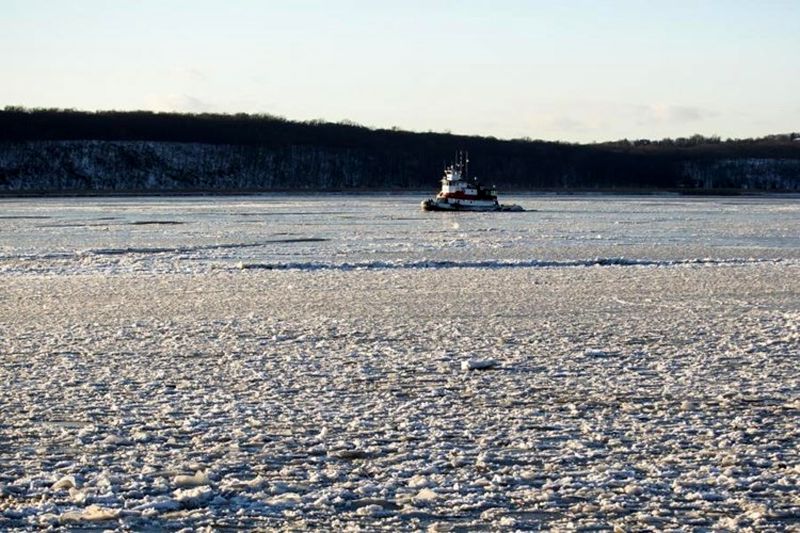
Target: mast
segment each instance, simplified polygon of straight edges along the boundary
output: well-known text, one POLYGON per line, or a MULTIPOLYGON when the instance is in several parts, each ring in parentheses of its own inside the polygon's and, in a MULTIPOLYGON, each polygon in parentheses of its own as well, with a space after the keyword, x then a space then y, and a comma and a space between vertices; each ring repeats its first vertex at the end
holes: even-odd
POLYGON ((457 150, 454 159, 453 170, 458 172, 460 179, 467 180, 468 178, 468 165, 469 161, 468 152, 463 150, 457 150))

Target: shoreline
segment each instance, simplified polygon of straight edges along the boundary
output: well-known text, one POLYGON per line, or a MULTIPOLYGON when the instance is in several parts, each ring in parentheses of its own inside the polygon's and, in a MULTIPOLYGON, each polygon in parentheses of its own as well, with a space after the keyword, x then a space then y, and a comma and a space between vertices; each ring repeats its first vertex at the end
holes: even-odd
MULTIPOLYGON (((270 190, 175 190, 153 191, 142 190, 124 191, 28 191, 22 192, 0 191, 0 199, 33 198, 52 198, 175 197, 206 197, 257 196, 279 195, 284 196, 361 196, 376 195, 397 196, 418 195, 423 196, 435 194, 429 190, 367 189, 274 189, 270 190)), ((678 197, 778 197, 785 198, 800 197, 800 191, 789 190, 777 191, 723 189, 699 190, 651 189, 510 189, 503 191, 502 195, 545 196, 567 197, 572 196, 584 197, 601 196, 619 197, 630 196, 678 197)))

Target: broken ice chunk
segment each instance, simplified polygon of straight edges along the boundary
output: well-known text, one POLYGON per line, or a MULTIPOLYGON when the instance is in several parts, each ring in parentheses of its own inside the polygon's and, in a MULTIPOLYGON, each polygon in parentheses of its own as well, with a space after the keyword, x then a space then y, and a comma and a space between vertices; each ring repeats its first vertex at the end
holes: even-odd
POLYGON ((91 505, 82 511, 68 511, 61 515, 59 519, 62 524, 66 524, 78 522, 97 522, 116 519, 120 514, 119 510, 105 508, 95 505, 91 505))
POLYGON ((185 475, 176 475, 173 481, 175 487, 195 487, 209 484, 209 479, 205 472, 198 471, 193 476, 185 475))
POLYGON ((68 490, 72 488, 78 488, 78 483, 74 475, 69 475, 63 477, 59 480, 54 483, 51 487, 54 490, 68 490))
POLYGON ((413 498, 413 502, 418 503, 431 502, 437 499, 439 496, 436 492, 432 490, 427 488, 422 488, 413 498))
POLYGON ((377 504, 370 504, 372 505, 367 505, 360 508, 355 513, 360 516, 379 516, 387 514, 383 507, 377 504))
POLYGON ((186 506, 192 506, 199 505, 211 499, 213 493, 211 488, 206 486, 198 486, 198 487, 187 489, 178 489, 172 493, 176 501, 186 506))
POLYGON ((473 358, 461 362, 461 369, 466 371, 469 370, 475 370, 488 369, 494 367, 499 363, 494 359, 477 359, 473 358))
POLYGON ((408 486, 411 488, 423 488, 431 486, 430 480, 426 477, 418 474, 414 476, 408 480, 408 486))

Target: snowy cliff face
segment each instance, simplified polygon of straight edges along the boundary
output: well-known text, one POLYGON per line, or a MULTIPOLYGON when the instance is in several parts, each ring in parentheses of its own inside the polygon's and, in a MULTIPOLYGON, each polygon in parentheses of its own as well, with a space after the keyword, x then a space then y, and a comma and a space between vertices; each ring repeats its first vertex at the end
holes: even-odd
POLYGON ((778 159, 749 158, 745 159, 726 159, 706 161, 694 161, 684 163, 683 170, 686 182, 692 187, 701 189, 724 188, 736 188, 758 190, 800 190, 800 160, 794 159, 778 159))
POLYGON ((370 169, 362 163, 364 158, 347 150, 333 151, 311 147, 296 146, 280 149, 243 145, 218 145, 137 141, 40 141, 34 142, 0 144, 0 190, 11 192, 54 191, 142 191, 146 192, 208 190, 313 189, 353 188, 366 186, 364 173, 370 169))
MULTIPOLYGON (((428 188, 436 185, 438 164, 413 151, 378 150, 367 147, 348 148, 298 144, 279 147, 143 141, 30 141, 0 143, 0 192, 10 193, 63 192, 161 192, 291 190, 327 190, 369 188, 393 189, 428 188)), ((800 159, 709 159, 685 161, 673 166, 665 163, 639 167, 627 165, 631 162, 624 158, 604 168, 602 160, 586 163, 587 159, 559 160, 544 156, 531 160, 496 155, 484 158, 481 177, 489 171, 494 184, 502 188, 532 189, 545 188, 679 188, 702 189, 725 188, 759 190, 800 190, 800 159)))

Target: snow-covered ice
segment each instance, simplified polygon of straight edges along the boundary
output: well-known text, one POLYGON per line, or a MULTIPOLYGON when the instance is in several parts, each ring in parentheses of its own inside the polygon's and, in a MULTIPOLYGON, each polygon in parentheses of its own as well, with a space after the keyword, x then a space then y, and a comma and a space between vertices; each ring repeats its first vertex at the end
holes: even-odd
POLYGON ((574 198, 521 197, 508 199, 534 211, 522 213, 420 213, 416 196, 281 196, 239 198, 61 199, 0 200, 0 530, 63 527, 146 529, 298 528, 415 530, 620 529, 625 530, 718 529, 790 530, 800 527, 800 210, 796 199, 574 198))
POLYGON ((481 359, 471 358, 473 359, 468 359, 461 362, 461 370, 482 370, 491 368, 495 367, 499 363, 494 359, 489 358, 485 359, 481 359))

